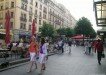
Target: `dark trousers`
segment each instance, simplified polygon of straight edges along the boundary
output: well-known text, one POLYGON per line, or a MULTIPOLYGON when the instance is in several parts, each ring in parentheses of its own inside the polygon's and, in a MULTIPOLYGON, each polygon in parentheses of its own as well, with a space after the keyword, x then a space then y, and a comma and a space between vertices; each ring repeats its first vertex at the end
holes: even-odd
POLYGON ((98 52, 97 50, 97 55, 98 63, 102 62, 101 61, 102 52, 98 52))
POLYGON ((89 47, 89 55, 91 52, 91 47, 89 47))
POLYGON ((63 51, 62 52, 63 54, 64 50, 62 46, 59 46, 59 50, 63 51))
POLYGON ((64 53, 64 50, 62 46, 62 53, 64 53))

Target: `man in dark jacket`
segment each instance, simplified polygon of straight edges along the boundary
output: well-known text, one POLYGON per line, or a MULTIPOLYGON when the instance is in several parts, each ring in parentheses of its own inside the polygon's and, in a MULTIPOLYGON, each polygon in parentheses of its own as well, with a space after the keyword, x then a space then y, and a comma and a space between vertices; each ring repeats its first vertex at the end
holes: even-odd
POLYGON ((101 65, 101 60, 102 54, 104 50, 103 48, 103 44, 101 40, 99 39, 98 38, 96 45, 97 57, 99 65, 101 65))

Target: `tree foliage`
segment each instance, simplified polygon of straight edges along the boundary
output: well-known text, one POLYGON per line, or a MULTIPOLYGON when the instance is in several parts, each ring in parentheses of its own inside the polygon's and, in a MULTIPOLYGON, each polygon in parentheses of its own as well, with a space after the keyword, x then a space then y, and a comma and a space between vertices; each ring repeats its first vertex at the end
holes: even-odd
POLYGON ((48 24, 45 22, 42 27, 41 30, 41 36, 45 37, 49 36, 47 37, 53 37, 55 31, 54 30, 53 26, 49 24, 48 24))
POLYGON ((72 36, 74 34, 74 30, 70 28, 61 28, 57 30, 57 33, 60 35, 64 35, 68 37, 68 36, 72 36))
POLYGON ((74 35, 74 29, 68 28, 64 29, 66 30, 66 34, 67 38, 69 35, 70 37, 74 35))
POLYGON ((90 35, 93 35, 93 36, 96 35, 96 33, 95 30, 93 29, 91 22, 87 18, 83 17, 78 20, 77 25, 75 26, 75 28, 74 28, 76 34, 82 34, 86 36, 90 36, 90 35), (93 35, 94 34, 94 35, 93 35))
POLYGON ((65 35, 66 33, 65 28, 59 28, 58 30, 57 28, 57 33, 60 35, 65 35))

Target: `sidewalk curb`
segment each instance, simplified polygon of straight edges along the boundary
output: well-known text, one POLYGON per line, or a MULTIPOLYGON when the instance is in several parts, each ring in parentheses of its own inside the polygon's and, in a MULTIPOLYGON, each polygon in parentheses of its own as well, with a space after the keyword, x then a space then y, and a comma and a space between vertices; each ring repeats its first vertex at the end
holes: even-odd
POLYGON ((2 69, 0 69, 0 72, 10 69, 23 65, 29 62, 24 62, 26 63, 22 63, 15 65, 2 69))
MULTIPOLYGON (((10 66, 6 68, 0 69, 0 72, 10 69, 23 65, 27 63, 28 63, 29 58, 25 59, 22 59, 10 62, 10 66), (17 65, 17 63, 18 63, 18 64, 17 65), (12 66, 11 67, 11 65, 12 65, 12 66)), ((52 53, 47 56, 50 56, 55 55, 57 53, 52 53)))

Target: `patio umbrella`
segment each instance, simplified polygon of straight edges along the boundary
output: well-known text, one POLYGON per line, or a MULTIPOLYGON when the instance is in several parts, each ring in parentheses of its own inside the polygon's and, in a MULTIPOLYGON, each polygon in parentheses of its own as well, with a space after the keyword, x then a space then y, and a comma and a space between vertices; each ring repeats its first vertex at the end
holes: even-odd
POLYGON ((32 29, 32 35, 33 37, 36 32, 35 20, 33 18, 32 29))
POLYGON ((5 26, 6 34, 5 39, 5 43, 8 44, 10 43, 10 17, 9 10, 8 10, 5 17, 5 26))

